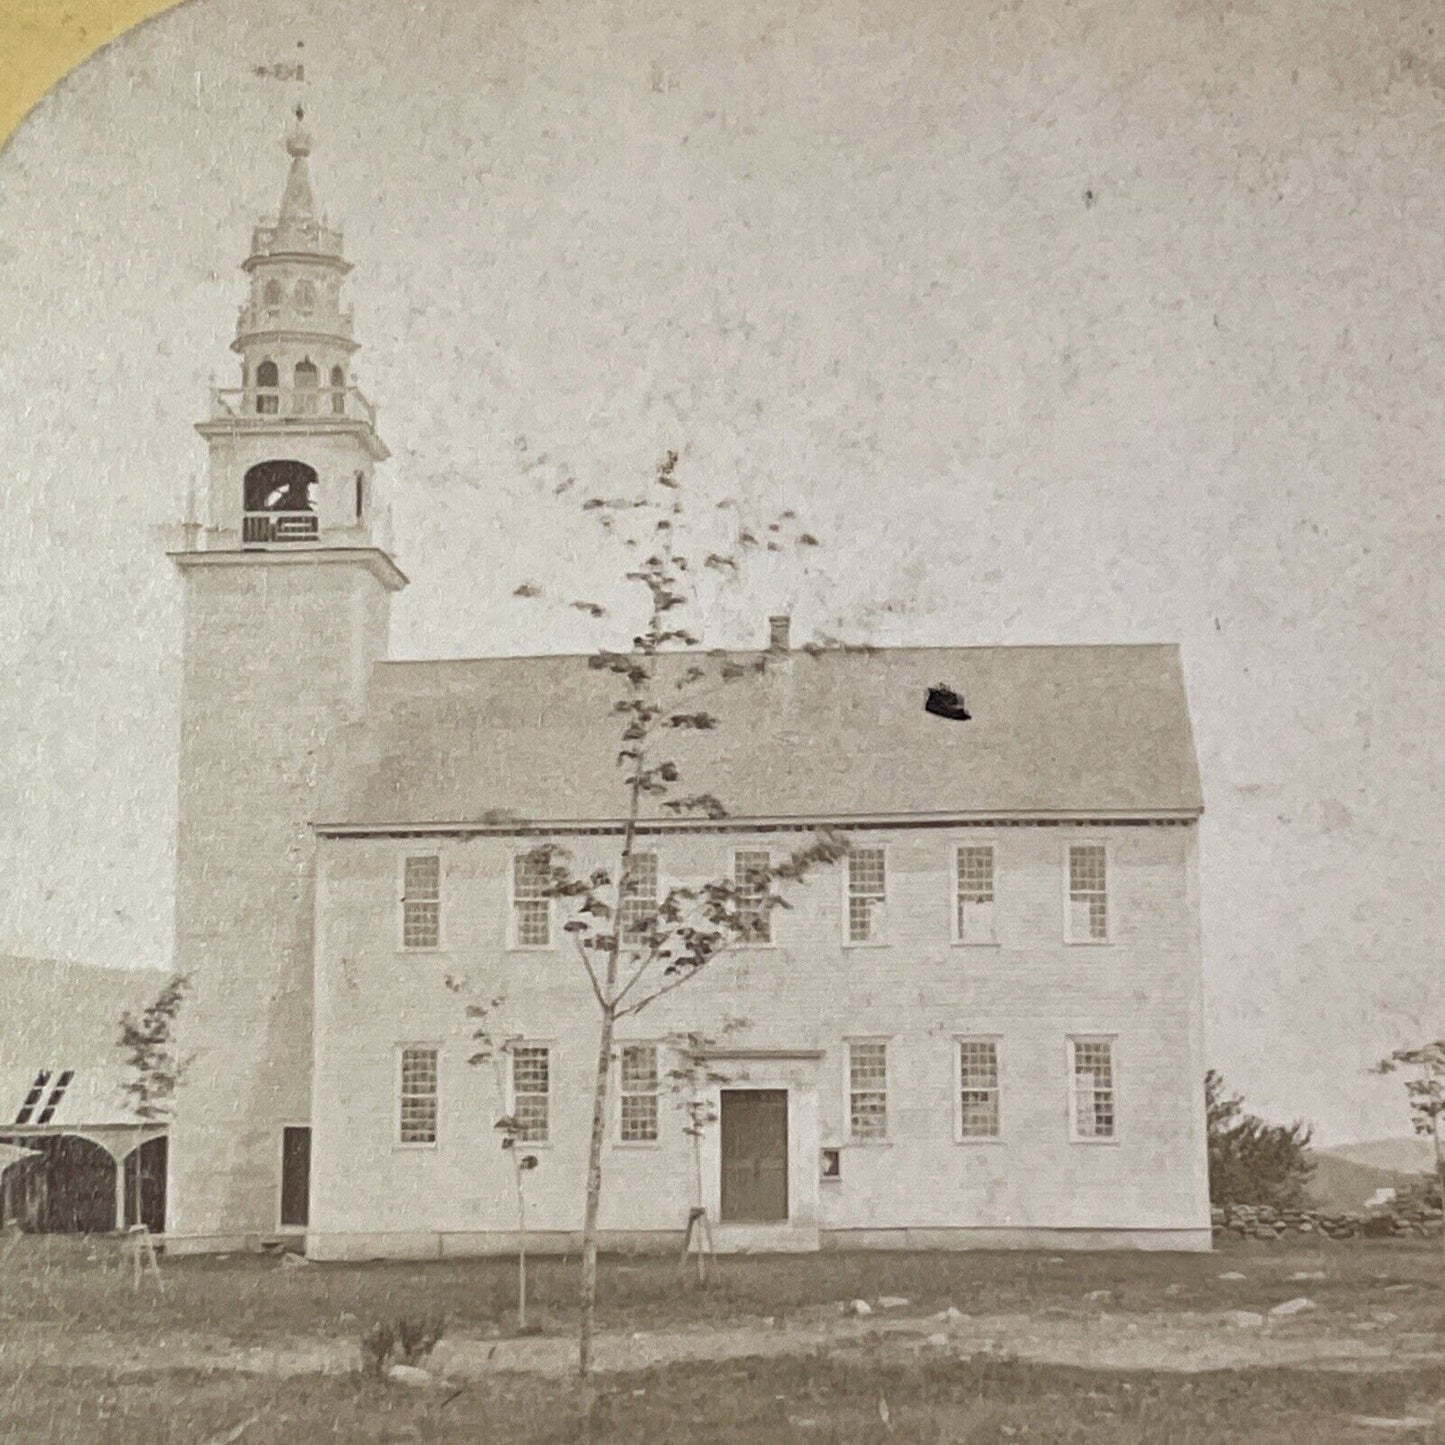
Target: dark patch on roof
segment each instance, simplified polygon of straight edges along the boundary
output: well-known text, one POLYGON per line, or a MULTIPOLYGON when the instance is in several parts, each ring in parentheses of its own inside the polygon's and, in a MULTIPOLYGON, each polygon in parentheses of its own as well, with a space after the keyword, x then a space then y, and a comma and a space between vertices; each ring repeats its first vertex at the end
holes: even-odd
POLYGON ((927 689, 924 706, 925 711, 935 716, 958 721, 970 721, 971 717, 962 695, 946 685, 938 684, 927 689))

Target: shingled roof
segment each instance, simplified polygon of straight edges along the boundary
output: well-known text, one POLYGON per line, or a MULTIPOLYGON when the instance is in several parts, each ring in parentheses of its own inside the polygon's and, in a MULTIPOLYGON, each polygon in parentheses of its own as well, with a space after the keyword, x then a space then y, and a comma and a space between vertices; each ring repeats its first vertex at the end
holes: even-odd
MULTIPOLYGON (((1193 816, 1202 800, 1178 648, 1168 644, 803 652, 770 657, 766 673, 710 684, 702 705, 721 720, 713 732, 672 734, 669 751, 683 771, 683 791, 714 791, 736 821, 1051 816, 1193 816), (924 712, 926 690, 942 682, 965 696, 971 721, 954 721, 924 712)), ((618 678, 589 668, 585 656, 556 656, 378 663, 365 717, 340 731, 333 742, 315 822, 320 832, 479 824, 514 818, 536 824, 603 822, 621 819, 626 808, 616 754, 618 678)), ((671 653, 661 666, 674 677, 698 657, 671 653)), ((730 658, 745 665, 764 654, 735 652, 730 658)), ((654 802, 645 816, 670 819, 654 802)))
POLYGON ((151 967, 107 968, 0 954, 0 1135, 15 1132, 10 1126, 23 1125, 28 1130, 138 1123, 124 1099, 125 1059, 118 1045, 122 1013, 140 1014, 166 983, 168 973, 151 967))
POLYGON ((40 1132, 60 1132, 77 1128, 145 1124, 132 1110, 124 1090, 126 1072, 120 1063, 63 1068, 55 1062, 38 1069, 0 1069, 0 1134, 19 1135, 40 1132))

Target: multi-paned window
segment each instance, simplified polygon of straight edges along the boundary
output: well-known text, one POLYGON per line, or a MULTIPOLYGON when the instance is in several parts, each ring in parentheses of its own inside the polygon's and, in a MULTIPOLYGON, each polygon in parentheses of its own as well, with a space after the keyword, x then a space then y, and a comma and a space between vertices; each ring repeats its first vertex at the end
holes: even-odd
POLYGON ((406 949, 434 949, 440 947, 440 892, 441 872, 439 855, 406 856, 403 867, 402 908, 402 944, 406 949))
POLYGON ((399 1080, 399 1139, 402 1144, 434 1144, 437 1140, 438 1099, 438 1049, 431 1046, 408 1046, 401 1050, 399 1080))
POLYGON ((620 1054, 620 1107, 619 1136, 622 1143, 649 1143, 657 1141, 659 1134, 659 1083, 658 1050, 656 1044, 629 1044, 622 1047, 620 1054))
POLYGON ((955 861, 956 923, 956 939, 962 943, 992 943, 996 941, 994 878, 995 872, 995 853, 992 845, 966 845, 957 848, 955 861))
POLYGON ((626 945, 637 946, 643 943, 654 925, 658 898, 658 855, 650 853, 632 853, 621 893, 621 911, 620 926, 622 942, 626 945))
POLYGON ((1075 844, 1068 848, 1068 938, 1070 942, 1100 942, 1108 939, 1107 852, 1103 844, 1075 844))
POLYGON ((769 892, 770 853, 762 850, 739 850, 734 857, 734 878, 738 901, 738 914, 745 940, 757 943, 769 943, 771 939, 771 922, 769 912, 765 905, 769 892))
POLYGON ((999 1082, 997 1042, 992 1039, 959 1039, 957 1045, 959 1103, 958 1130, 960 1139, 997 1138, 1000 1133, 999 1082))
POLYGON ((550 1114, 550 1050, 546 1045, 518 1044, 511 1047, 512 1083, 512 1116, 516 1122, 516 1138, 522 1142, 545 1143, 549 1138, 550 1114))
POLYGON ((545 948, 551 945, 551 903, 547 892, 548 870, 543 858, 530 852, 514 856, 512 871, 513 944, 525 948, 545 948))
POLYGON ((1113 1047, 1109 1039, 1070 1039, 1073 1136, 1078 1139, 1109 1139, 1116 1136, 1116 1116, 1113 1047))
POLYGON ((848 854, 847 895, 848 908, 847 937, 850 943, 877 941, 879 922, 876 913, 886 900, 886 875, 885 850, 880 847, 855 848, 848 854))
POLYGON ((855 1140, 882 1140, 887 1136, 887 1044, 883 1041, 851 1041, 848 1046, 848 1067, 849 1127, 850 1137, 855 1140))

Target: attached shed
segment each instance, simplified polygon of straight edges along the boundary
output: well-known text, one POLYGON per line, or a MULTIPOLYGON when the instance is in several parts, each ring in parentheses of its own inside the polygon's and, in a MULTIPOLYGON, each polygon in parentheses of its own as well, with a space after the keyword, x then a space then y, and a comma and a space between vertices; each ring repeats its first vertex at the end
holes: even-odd
POLYGON ((137 1118, 129 1109, 124 1088, 127 1075, 118 1043, 122 1013, 139 1014, 164 986, 166 975, 158 969, 100 968, 51 960, 0 956, 0 1207, 0 1224, 16 1221, 26 1229, 45 1232, 102 1232, 143 1222, 157 1233, 165 1228, 166 1126, 137 1118))
POLYGON ((28 1151, 0 1175, 0 1225, 13 1220, 32 1232, 88 1233, 105 1232, 141 1223, 157 1234, 164 1231, 166 1154, 165 1126, 136 1118, 126 1106, 120 1068, 95 1066, 74 1069, 52 1065, 28 1071, 0 1070, 0 1143, 28 1151))

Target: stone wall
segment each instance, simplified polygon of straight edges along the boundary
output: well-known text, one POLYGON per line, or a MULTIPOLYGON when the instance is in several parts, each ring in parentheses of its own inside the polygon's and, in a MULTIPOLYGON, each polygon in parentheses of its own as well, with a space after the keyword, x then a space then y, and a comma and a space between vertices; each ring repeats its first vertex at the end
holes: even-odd
POLYGON ((1211 1209, 1213 1232, 1216 1239, 1236 1238, 1270 1240, 1318 1236, 1330 1239, 1427 1237, 1439 1235, 1442 1225, 1439 1188, 1428 1182, 1402 1193, 1390 1204, 1360 1212, 1337 1212, 1303 1208, 1278 1209, 1267 1206, 1233 1205, 1211 1209))

